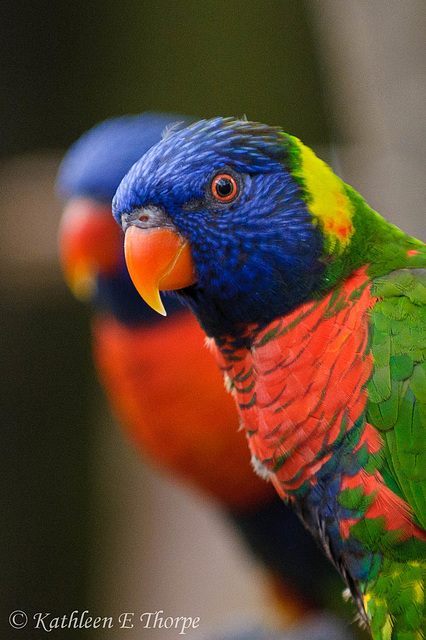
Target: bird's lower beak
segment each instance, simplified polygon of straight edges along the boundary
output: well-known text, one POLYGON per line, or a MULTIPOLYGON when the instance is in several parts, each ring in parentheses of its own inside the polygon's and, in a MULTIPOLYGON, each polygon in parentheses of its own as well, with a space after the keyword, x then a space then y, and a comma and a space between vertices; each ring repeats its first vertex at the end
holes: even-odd
POLYGON ((182 289, 196 282, 193 263, 190 248, 188 241, 171 228, 151 228, 145 229, 132 225, 127 228, 125 236, 125 257, 129 273, 136 288, 147 304, 160 314, 167 315, 160 297, 159 291, 182 289))
POLYGON ((83 198, 78 198, 70 201, 66 206, 59 231, 59 249, 61 264, 65 279, 76 297, 83 299, 87 299, 93 291, 97 275, 101 273, 107 274, 116 271, 122 255, 122 232, 111 216, 111 208, 83 198))

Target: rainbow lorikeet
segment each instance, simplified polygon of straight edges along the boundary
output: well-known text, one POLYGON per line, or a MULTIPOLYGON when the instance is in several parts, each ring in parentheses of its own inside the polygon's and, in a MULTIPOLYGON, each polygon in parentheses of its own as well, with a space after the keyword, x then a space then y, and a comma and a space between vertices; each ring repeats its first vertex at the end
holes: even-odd
POLYGON ((308 147, 279 128, 232 118, 218 118, 197 123, 167 136, 136 163, 123 180, 113 200, 113 213, 126 232, 125 249, 130 274, 142 296, 152 307, 164 313, 158 290, 179 289, 178 295, 193 310, 208 337, 235 400, 257 471, 272 482, 281 497, 289 501, 345 580, 360 615, 376 640, 412 640, 426 637, 425 579, 426 573, 426 249, 423 243, 406 235, 371 209, 356 191, 342 181, 308 147))
POLYGON ((292 511, 281 502, 272 486, 265 483, 253 473, 244 435, 238 428, 238 417, 234 402, 227 393, 213 357, 204 347, 205 335, 191 312, 175 298, 169 297, 166 302, 169 318, 167 323, 142 300, 131 281, 124 259, 123 233, 111 216, 111 199, 121 179, 136 160, 160 139, 164 128, 177 120, 188 123, 188 119, 168 114, 146 114, 107 120, 84 134, 70 149, 63 160, 58 177, 58 190, 66 205, 60 231, 60 252, 64 274, 72 290, 81 297, 90 297, 94 303, 93 332, 94 355, 99 376, 115 413, 126 432, 145 457, 170 473, 213 498, 222 505, 254 553, 273 571, 280 598, 284 598, 285 613, 299 617, 307 610, 333 604, 324 589, 332 584, 336 594, 342 585, 334 579, 328 563, 292 511), (286 536, 280 535, 285 525, 286 536))

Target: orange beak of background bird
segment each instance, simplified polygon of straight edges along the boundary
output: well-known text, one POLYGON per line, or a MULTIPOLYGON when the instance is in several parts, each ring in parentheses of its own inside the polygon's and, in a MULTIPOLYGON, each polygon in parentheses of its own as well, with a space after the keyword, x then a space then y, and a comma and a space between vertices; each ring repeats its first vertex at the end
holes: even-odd
POLYGON ((99 273, 106 274, 113 273, 117 268, 123 251, 122 247, 123 235, 119 227, 112 218, 110 206, 100 205, 88 199, 78 198, 70 201, 65 209, 59 232, 59 249, 62 269, 66 280, 70 288, 77 297, 83 299, 88 298, 93 291, 96 277, 99 273))
POLYGON ((167 315, 160 297, 159 291, 182 289, 196 282, 189 242, 172 229, 168 228, 161 228, 143 229, 133 225, 127 228, 125 236, 125 257, 129 273, 138 292, 149 306, 162 315, 167 315))

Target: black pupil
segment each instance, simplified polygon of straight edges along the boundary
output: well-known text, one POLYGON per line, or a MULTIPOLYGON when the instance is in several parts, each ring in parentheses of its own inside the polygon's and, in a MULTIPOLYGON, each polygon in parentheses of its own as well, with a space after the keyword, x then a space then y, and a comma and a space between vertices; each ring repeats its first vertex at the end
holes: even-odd
POLYGON ((231 195, 233 191, 233 184, 230 179, 226 178, 221 178, 216 182, 216 186, 217 194, 221 197, 227 197, 231 195))

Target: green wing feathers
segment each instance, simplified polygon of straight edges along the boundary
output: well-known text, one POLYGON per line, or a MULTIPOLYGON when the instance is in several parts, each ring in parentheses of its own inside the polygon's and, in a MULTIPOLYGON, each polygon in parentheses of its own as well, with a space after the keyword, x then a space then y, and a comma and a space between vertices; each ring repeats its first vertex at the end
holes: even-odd
POLYGON ((372 311, 372 349, 375 365, 369 388, 368 420, 379 430, 386 444, 385 451, 387 471, 395 482, 400 494, 409 503, 420 526, 426 530, 426 269, 402 269, 374 279, 371 292, 378 300, 372 311))

